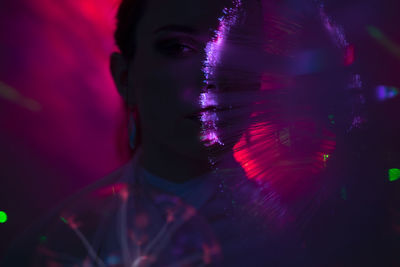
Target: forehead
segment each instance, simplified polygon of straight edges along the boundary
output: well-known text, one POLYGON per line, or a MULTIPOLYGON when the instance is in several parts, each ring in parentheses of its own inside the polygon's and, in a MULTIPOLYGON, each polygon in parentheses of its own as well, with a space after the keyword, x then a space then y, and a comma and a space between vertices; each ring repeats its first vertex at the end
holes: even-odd
POLYGON ((207 33, 211 30, 216 28, 218 24, 218 19, 222 14, 223 7, 230 7, 232 1, 226 0, 147 0, 145 10, 143 16, 138 25, 138 31, 144 33, 148 33, 162 27, 169 25, 179 25, 189 27, 203 33, 207 33))

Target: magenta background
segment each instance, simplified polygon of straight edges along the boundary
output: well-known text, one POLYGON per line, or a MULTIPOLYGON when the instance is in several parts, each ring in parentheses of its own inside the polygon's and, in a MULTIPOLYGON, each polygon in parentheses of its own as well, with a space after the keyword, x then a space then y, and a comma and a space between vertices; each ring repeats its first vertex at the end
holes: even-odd
POLYGON ((25 1, 0 1, 0 82, 18 91, 24 97, 14 102, 0 96, 0 159, 1 195, 0 209, 7 212, 9 219, 7 223, 0 225, 1 240, 0 251, 8 246, 11 239, 33 221, 41 216, 68 195, 119 167, 126 159, 125 151, 120 151, 119 136, 124 120, 122 105, 112 82, 108 67, 109 54, 116 50, 112 36, 114 28, 114 18, 118 3, 114 0, 59 1, 44 0, 25 1), (40 110, 34 111, 18 104, 29 98, 40 104, 40 110))

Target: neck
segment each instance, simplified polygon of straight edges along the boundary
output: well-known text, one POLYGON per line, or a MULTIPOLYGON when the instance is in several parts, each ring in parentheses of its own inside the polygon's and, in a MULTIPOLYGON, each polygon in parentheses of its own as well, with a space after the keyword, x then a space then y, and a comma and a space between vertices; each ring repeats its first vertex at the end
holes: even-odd
POLYGON ((143 145, 138 160, 139 165, 148 171, 171 182, 182 183, 207 173, 211 171, 211 167, 208 160, 204 160, 194 159, 181 154, 163 145, 154 146, 154 143, 150 145, 143 145))

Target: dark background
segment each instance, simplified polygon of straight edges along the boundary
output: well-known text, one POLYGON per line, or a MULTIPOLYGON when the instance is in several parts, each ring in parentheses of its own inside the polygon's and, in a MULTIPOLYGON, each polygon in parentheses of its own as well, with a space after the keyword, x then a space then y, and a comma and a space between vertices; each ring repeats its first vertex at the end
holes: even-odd
MULTIPOLYGON (((83 1, 49 0, 18 0, 10 1, 0 0, 0 210, 7 212, 9 221, 0 225, 0 256, 12 240, 34 221, 41 217, 63 199, 123 164, 128 158, 122 137, 126 134, 124 112, 119 98, 113 86, 108 68, 108 56, 115 48, 112 38, 114 27, 114 17, 118 4, 118 0, 87 0, 83 1)), ((372 195, 368 205, 374 205, 374 200, 379 199, 376 210, 382 209, 382 213, 377 212, 372 220, 376 222, 376 228, 372 228, 371 236, 384 242, 395 242, 400 237, 400 181, 389 182, 387 172, 391 168, 400 168, 400 95, 380 102, 376 96, 376 86, 383 85, 400 88, 400 1, 358 0, 326 1, 327 12, 344 28, 349 42, 355 46, 356 66, 362 78, 366 97, 366 110, 368 121, 368 132, 365 138, 368 153, 372 153, 368 164, 376 165, 377 175, 372 180, 359 181, 355 184, 365 188, 360 190, 372 195), (374 192, 375 184, 382 185, 374 192)), ((388 255, 396 256, 389 251, 388 255)))

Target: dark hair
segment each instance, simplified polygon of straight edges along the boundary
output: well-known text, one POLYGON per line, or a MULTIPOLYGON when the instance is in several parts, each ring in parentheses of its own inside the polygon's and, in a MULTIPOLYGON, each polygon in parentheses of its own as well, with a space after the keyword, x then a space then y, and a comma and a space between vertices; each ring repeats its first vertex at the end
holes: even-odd
POLYGON ((135 49, 135 28, 143 13, 144 5, 144 0, 122 0, 117 13, 117 26, 114 35, 115 40, 118 47, 121 53, 124 57, 129 58, 133 57, 135 49))
MULTIPOLYGON (((135 33, 137 25, 144 11, 144 0, 122 0, 121 5, 120 3, 116 17, 116 29, 114 33, 114 39, 121 53, 126 59, 130 59, 134 56, 135 50, 135 33)), ((117 137, 117 147, 118 147, 120 156, 124 159, 130 158, 138 146, 137 144, 140 143, 140 131, 138 131, 135 140, 136 143, 134 149, 130 145, 130 141, 127 135, 127 122, 131 119, 130 115, 132 111, 136 121, 139 125, 139 118, 136 110, 134 110, 125 103, 123 106, 123 112, 125 115, 125 119, 121 122, 120 133, 117 137)))

